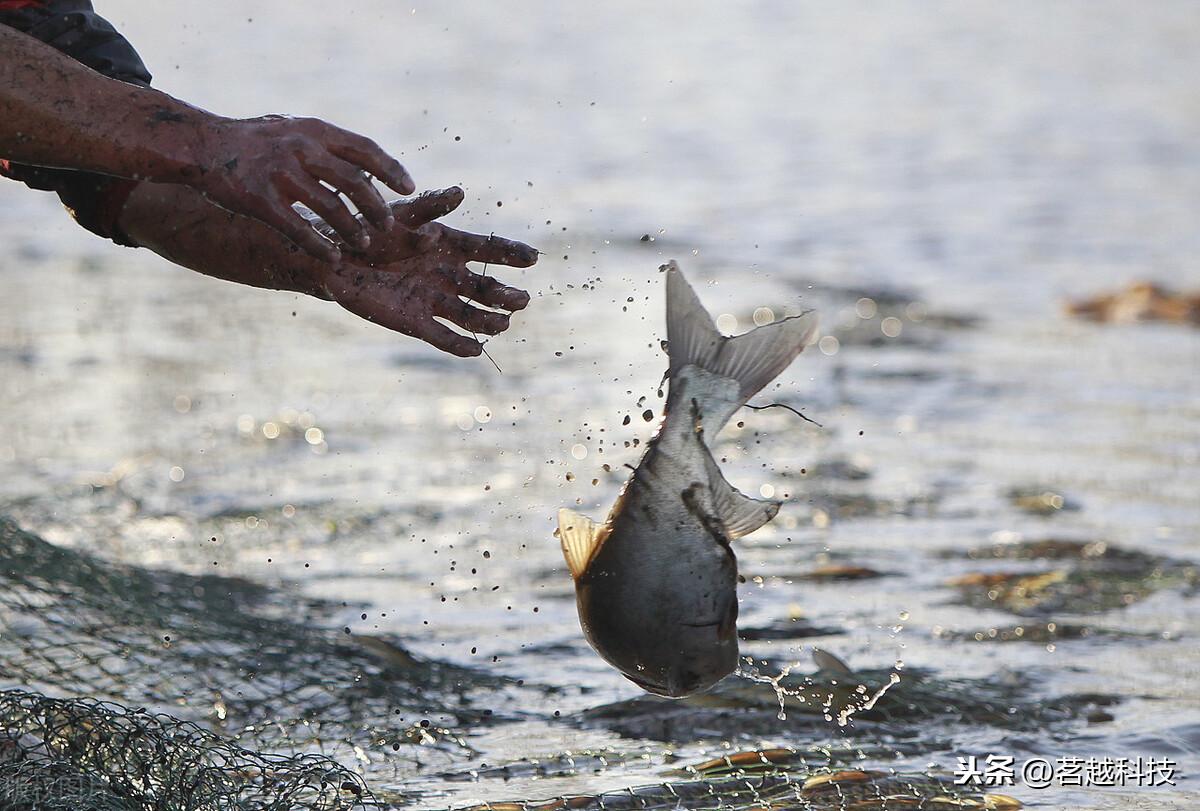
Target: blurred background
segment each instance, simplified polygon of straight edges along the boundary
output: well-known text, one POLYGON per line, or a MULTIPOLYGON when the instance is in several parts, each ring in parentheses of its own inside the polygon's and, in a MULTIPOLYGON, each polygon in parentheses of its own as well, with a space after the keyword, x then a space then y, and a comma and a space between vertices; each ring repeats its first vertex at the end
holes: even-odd
MULTIPOLYGON (((663 301, 659 264, 677 258, 722 327, 733 332, 811 307, 820 310, 824 338, 756 400, 801 407, 821 428, 779 410, 747 413, 720 440, 728 478, 743 490, 789 499, 778 520, 740 545, 742 627, 761 631, 744 645, 768 673, 807 659, 811 638, 861 669, 923 668, 942 678, 1020 684, 1014 714, 1050 695, 1112 693, 1111 718, 1026 730, 916 723, 908 737, 933 744, 891 763, 919 768, 970 753, 1175 757, 1194 780, 1200 748, 1195 562, 1200 554, 1200 331, 1184 322, 1096 323, 1067 315, 1065 304, 1145 282, 1200 293, 1200 18, 1192 2, 819 4, 291 3, 154 5, 106 0, 96 6, 137 47, 161 90, 224 115, 310 114, 373 137, 406 164, 421 189, 462 184, 468 200, 449 225, 524 240, 546 252, 535 269, 496 273, 534 296, 508 333, 487 344, 496 362, 456 360, 320 302, 208 280, 142 252, 102 243, 75 226, 52 195, 0 184, 0 510, 47 540, 122 563, 250 578, 347 605, 332 621, 359 634, 391 635, 417 654, 563 690, 496 699, 527 720, 490 731, 462 729, 475 754, 445 754, 436 768, 598 747, 640 752, 650 738, 553 720, 638 694, 583 643, 552 520, 560 505, 603 516, 661 417, 663 301), (987 644, 1022 622, 1053 626, 1044 638, 987 644), (1034 585, 1010 578, 1050 572, 1034 585), (813 635, 786 632, 801 620, 813 635)), ((464 783, 428 801, 432 806, 620 787, 632 781, 620 769, 537 786, 464 783)), ((1183 797, 1182 790, 1012 789, 1024 799, 1127 809, 1183 797)), ((389 786, 434 779, 428 764, 391 763, 385 750, 367 770, 389 786)), ((754 732, 754 742, 794 745, 848 734, 833 723, 799 734, 783 723, 754 732)), ((705 754, 738 736, 736 722, 674 743, 705 754)))

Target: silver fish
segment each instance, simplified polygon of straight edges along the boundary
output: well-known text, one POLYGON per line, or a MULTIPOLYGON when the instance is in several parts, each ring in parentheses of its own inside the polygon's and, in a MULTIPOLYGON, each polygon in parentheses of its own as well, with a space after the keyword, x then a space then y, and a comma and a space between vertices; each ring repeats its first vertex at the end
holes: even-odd
POLYGON ((648 692, 680 698, 709 687, 736 669, 737 565, 730 541, 755 531, 774 517, 782 502, 749 498, 725 481, 706 443, 747 400, 782 372, 813 338, 817 319, 807 314, 760 327, 737 337, 723 337, 673 260, 666 267, 669 394, 660 428, 602 526, 568 508, 558 511, 558 536, 576 587, 578 613, 585 636, 599 655, 648 692))

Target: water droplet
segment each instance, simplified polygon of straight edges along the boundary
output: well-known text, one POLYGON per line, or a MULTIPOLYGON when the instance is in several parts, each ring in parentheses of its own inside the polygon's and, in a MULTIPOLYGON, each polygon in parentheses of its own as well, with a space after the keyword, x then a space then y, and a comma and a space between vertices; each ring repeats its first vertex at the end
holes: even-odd
POLYGON ((878 307, 875 301, 868 297, 863 297, 858 299, 855 305, 855 312, 859 318, 866 320, 874 318, 878 311, 878 307))

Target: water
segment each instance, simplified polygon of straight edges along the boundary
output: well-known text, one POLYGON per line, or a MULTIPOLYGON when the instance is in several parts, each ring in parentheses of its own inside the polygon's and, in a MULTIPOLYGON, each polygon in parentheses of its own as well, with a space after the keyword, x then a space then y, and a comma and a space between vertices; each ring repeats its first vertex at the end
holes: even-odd
MULTIPOLYGON (((1089 614, 1056 607, 1040 618, 1097 632, 1048 642, 974 642, 970 634, 1034 620, 962 606, 948 580, 973 573, 1046 570, 1055 563, 972 559, 952 554, 1000 540, 1094 539, 1184 564, 1200 561, 1200 331, 1172 325, 1098 326, 1066 319, 1062 302, 1143 279, 1200 289, 1200 95, 1200 26, 1190 3, 943 4, 934 6, 604 4, 586 8, 539 3, 396 6, 382 1, 300 11, 291 3, 208 3, 182 14, 115 0, 100 5, 137 46, 164 90, 224 114, 314 113, 372 136, 400 155, 420 186, 465 185, 469 201, 451 224, 521 238, 547 252, 535 270, 497 274, 532 291, 533 303, 489 349, 501 367, 454 360, 316 301, 234 287, 169 267, 149 253, 102 245, 72 226, 50 197, 0 185, 0 405, 0 508, 46 538, 133 562, 295 583, 309 594, 368 603, 342 619, 357 633, 395 633, 419 653, 565 689, 558 704, 530 696, 523 723, 473 731, 475 757, 414 767, 375 752, 370 768, 386 786, 421 788, 428 807, 606 789, 654 780, 664 744, 555 720, 638 694, 582 642, 565 567, 551 533, 559 505, 602 516, 649 435, 661 409, 662 261, 678 258, 709 307, 747 329, 758 306, 783 314, 815 306, 840 347, 831 355, 812 348, 758 402, 787 401, 824 425, 818 429, 779 409, 747 413, 720 440, 728 478, 748 493, 769 486, 792 499, 774 525, 739 543, 743 629, 799 617, 841 635, 745 643, 746 654, 811 670, 807 645, 819 643, 858 669, 924 668, 947 680, 1026 677, 1029 700, 1094 691, 1122 696, 1108 720, 1012 734, 990 725, 956 727, 942 744, 885 765, 953 767, 959 754, 1176 758, 1180 789, 1011 788, 1023 801, 1119 809, 1185 804, 1200 761, 1197 635, 1200 613, 1185 580, 1138 593, 1130 606, 1089 614), (445 783, 443 771, 586 749, 611 749, 614 766, 552 779, 445 783), (1014 487, 1062 493, 1077 509, 1032 515, 1008 498, 1014 487), (889 575, 858 580, 799 579, 819 563, 854 563, 889 575), (903 327, 893 339, 881 327, 890 315, 903 327)), ((801 730, 780 723, 757 740, 793 747, 838 736, 836 726, 801 730)), ((707 740, 673 745, 684 756, 721 748, 707 740)), ((772 687, 747 682, 773 713, 772 687)), ((919 737, 946 738, 932 721, 919 737)))

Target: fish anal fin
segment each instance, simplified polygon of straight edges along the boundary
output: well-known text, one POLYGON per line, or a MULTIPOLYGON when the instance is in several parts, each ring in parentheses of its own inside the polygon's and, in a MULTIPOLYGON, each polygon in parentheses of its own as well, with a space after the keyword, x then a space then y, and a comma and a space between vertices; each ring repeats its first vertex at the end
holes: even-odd
POLYGON ((558 535, 564 556, 573 578, 577 579, 582 576, 595 552, 606 535, 603 526, 598 524, 588 517, 567 508, 561 508, 558 513, 558 535))
POLYGON ((728 537, 734 539, 750 534, 772 520, 780 509, 782 502, 775 500, 762 500, 749 497, 728 483, 711 455, 706 452, 706 465, 708 469, 709 486, 712 493, 714 508, 723 523, 728 537))

